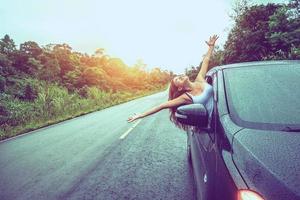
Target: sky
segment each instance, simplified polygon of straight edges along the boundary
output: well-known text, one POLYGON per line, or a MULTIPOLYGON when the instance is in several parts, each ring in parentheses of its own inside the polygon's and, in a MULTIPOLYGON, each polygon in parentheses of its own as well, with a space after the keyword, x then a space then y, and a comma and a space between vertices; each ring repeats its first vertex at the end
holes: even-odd
MULTIPOLYGON (((184 73, 185 68, 199 65, 208 48, 205 42, 213 34, 220 35, 217 44, 221 47, 225 44, 228 34, 233 23, 229 16, 235 0, 125 0, 33 0, 0 0, 0 38, 7 34, 14 40, 17 45, 26 41, 35 41, 41 46, 51 43, 57 44, 68 43, 73 50, 92 55, 97 48, 104 48, 107 55, 120 58, 129 66, 134 65, 138 60, 142 60, 146 65, 147 70, 156 67, 178 73, 184 73)), ((253 3, 282 3, 288 0, 252 0, 253 3)))

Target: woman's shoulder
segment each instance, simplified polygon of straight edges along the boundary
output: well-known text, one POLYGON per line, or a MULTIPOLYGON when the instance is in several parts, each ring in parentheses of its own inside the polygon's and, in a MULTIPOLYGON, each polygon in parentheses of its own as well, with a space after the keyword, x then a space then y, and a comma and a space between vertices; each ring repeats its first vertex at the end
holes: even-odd
POLYGON ((181 98, 185 100, 185 103, 192 103, 193 101, 192 95, 188 92, 185 92, 178 97, 179 98, 181 98))
POLYGON ((194 85, 195 83, 197 87, 201 89, 202 92, 205 88, 206 84, 208 84, 206 80, 204 81, 194 81, 194 85))

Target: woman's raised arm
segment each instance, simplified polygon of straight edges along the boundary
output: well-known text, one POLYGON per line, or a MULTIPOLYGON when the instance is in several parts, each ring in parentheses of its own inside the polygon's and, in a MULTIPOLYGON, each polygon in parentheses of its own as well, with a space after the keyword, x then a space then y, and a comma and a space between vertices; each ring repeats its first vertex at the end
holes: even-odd
POLYGON ((212 35, 214 36, 210 37, 208 43, 206 40, 206 43, 209 47, 207 54, 205 55, 203 60, 201 66, 200 70, 195 80, 196 81, 205 81, 205 76, 208 70, 208 67, 210 59, 211 56, 214 48, 215 43, 218 38, 218 36, 216 35, 212 35))

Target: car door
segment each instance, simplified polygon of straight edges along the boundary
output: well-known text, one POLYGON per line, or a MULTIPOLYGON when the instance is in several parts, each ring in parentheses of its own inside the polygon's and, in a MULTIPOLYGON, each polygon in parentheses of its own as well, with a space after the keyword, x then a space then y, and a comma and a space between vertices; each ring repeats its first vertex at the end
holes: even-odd
POLYGON ((196 182, 197 192, 198 199, 212 199, 214 193, 214 189, 216 158, 216 154, 214 146, 215 138, 215 110, 216 106, 215 102, 216 98, 215 98, 217 87, 217 78, 215 72, 211 77, 207 77, 207 81, 209 82, 208 79, 211 78, 214 91, 214 108, 211 120, 209 126, 211 127, 211 131, 199 131, 195 128, 192 129, 191 140, 192 162, 193 160, 194 177, 196 182))

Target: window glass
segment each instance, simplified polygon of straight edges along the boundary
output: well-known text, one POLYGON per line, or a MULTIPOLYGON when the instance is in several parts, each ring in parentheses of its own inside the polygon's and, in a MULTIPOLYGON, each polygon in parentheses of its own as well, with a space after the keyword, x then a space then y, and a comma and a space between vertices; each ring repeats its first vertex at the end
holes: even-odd
POLYGON ((300 126, 300 65, 293 64, 289 65, 280 65, 265 65, 224 69, 224 78, 225 82, 226 96, 228 103, 230 115, 236 120, 241 123, 252 126, 268 128, 284 127, 287 125, 295 125, 300 126))

